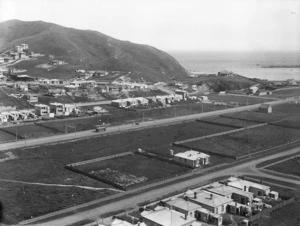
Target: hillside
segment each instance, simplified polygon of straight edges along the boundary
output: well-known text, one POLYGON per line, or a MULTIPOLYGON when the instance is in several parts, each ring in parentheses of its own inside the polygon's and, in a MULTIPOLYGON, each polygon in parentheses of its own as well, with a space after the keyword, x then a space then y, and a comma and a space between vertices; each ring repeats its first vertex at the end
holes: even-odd
MULTIPOLYGON (((178 80, 186 78, 187 74, 185 70, 173 57, 166 53, 151 46, 131 43, 132 42, 118 40, 96 31, 74 29, 61 26, 52 23, 48 23, 41 21, 26 22, 17 20, 11 20, 0 23, 0 52, 22 43, 27 43, 32 51, 41 53, 54 55, 69 63, 65 71, 60 72, 61 75, 75 68, 83 68, 88 69, 97 70, 131 71, 133 79, 142 77, 149 81, 167 81, 174 76, 178 80)), ((41 73, 34 71, 34 75, 37 76, 41 73)))
POLYGON ((223 91, 238 90, 247 88, 260 82, 256 81, 253 81, 253 80, 243 76, 237 75, 231 77, 221 76, 200 76, 197 78, 191 78, 188 83, 201 85, 205 84, 212 90, 216 92, 223 91))

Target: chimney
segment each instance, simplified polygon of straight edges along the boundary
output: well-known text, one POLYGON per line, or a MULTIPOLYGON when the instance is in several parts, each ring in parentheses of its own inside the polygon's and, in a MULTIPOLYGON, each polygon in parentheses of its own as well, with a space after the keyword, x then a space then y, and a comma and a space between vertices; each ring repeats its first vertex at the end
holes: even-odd
POLYGON ((210 194, 210 199, 213 199, 213 194, 210 194))
POLYGON ((185 201, 188 201, 188 196, 186 196, 184 197, 185 201))
POLYGON ((247 186, 244 186, 244 191, 247 191, 247 186))
POLYGON ((194 192, 194 199, 197 199, 197 194, 198 193, 194 192))

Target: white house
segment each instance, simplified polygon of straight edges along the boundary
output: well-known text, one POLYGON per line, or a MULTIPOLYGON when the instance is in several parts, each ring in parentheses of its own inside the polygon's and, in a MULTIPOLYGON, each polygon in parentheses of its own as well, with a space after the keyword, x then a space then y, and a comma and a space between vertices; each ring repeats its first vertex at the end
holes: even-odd
POLYGON ((47 105, 41 104, 37 104, 33 107, 35 107, 35 112, 37 115, 42 116, 49 115, 50 111, 50 107, 47 105))
POLYGON ((65 111, 65 107, 64 104, 55 102, 54 103, 50 103, 50 112, 55 114, 56 115, 63 115, 65 111))
POLYGON ((205 165, 209 164, 210 156, 208 155, 207 154, 192 150, 188 150, 190 151, 182 152, 178 153, 174 155, 174 161, 180 163, 187 165, 193 168, 196 168, 202 166, 200 165, 205 165))

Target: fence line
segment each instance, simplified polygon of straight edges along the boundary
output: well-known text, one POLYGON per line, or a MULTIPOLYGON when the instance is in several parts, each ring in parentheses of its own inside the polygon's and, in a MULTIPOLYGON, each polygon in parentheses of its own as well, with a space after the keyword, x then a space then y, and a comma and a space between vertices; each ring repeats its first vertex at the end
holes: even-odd
POLYGON ((134 153, 130 151, 128 152, 121 153, 119 154, 111 155, 103 157, 92 159, 84 161, 68 164, 67 166, 71 167, 83 165, 91 163, 98 162, 111 159, 123 156, 131 155, 135 154, 134 153))
POLYGON ((269 209, 265 209, 261 212, 257 214, 250 217, 249 219, 250 221, 254 221, 258 219, 275 211, 278 209, 279 209, 294 202, 294 198, 292 198, 287 200, 286 200, 276 205, 269 209))

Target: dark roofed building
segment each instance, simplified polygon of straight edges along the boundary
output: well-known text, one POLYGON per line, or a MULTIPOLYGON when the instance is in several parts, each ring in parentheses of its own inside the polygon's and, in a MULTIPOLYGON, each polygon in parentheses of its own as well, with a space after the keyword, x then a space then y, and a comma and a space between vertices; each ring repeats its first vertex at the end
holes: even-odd
POLYGON ((272 113, 272 106, 269 104, 261 104, 258 109, 260 111, 258 112, 268 113, 272 113))

